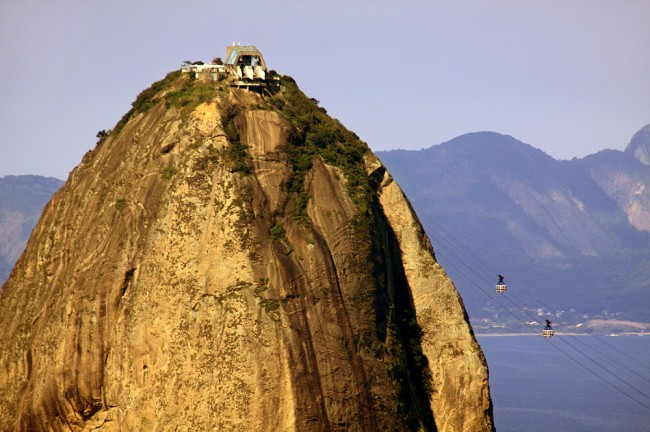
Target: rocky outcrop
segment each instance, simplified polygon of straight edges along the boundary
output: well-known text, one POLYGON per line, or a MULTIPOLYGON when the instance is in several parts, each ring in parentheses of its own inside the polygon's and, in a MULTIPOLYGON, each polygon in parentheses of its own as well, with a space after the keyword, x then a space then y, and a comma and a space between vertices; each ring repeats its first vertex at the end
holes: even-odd
MULTIPOLYGON (((594 155, 588 156, 583 161, 593 180, 601 189, 605 193, 614 200, 618 206, 625 214, 630 224, 638 230, 650 231, 650 166, 642 162, 642 153, 637 154, 641 158, 638 160, 629 153, 610 150, 604 150, 594 155)), ((635 137, 644 132, 641 130, 635 137)), ((637 149, 644 149, 640 145, 637 149)))
POLYGON ((404 195, 370 151, 299 92, 291 80, 285 80, 283 93, 264 96, 173 76, 134 102, 134 108, 71 174, 65 186, 51 200, 7 283, 0 292, 0 430, 193 430, 318 431, 391 430, 488 431, 493 429, 485 360, 471 330, 456 289, 436 261, 430 245, 404 195))
POLYGON ((624 153, 630 154, 644 165, 650 165, 650 123, 642 128, 635 134, 626 148, 624 153))
POLYGON ((399 187, 378 160, 370 156, 369 170, 373 176, 381 179, 379 190, 379 201, 399 245, 405 275, 411 290, 413 304, 416 310, 417 320, 423 332, 422 349, 428 359, 432 372, 435 391, 431 401, 438 429, 453 431, 480 430, 490 423, 491 408, 487 376, 477 372, 483 370, 485 362, 482 352, 475 339, 466 337, 467 320, 461 299, 443 268, 436 262, 431 245, 408 201, 399 187), (439 338, 435 335, 442 329, 453 333, 452 338, 439 338), (456 412, 463 412, 467 414, 459 417, 456 412))

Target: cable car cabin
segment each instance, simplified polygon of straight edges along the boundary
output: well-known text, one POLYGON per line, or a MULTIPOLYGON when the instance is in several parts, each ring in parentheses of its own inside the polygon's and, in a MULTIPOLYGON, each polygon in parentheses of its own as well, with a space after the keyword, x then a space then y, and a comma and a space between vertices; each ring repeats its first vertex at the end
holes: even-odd
POLYGON ((545 338, 550 338, 554 336, 554 331, 551 326, 551 322, 548 320, 546 320, 546 325, 543 330, 542 332, 542 336, 545 338))
POLYGON ((495 286, 495 289, 497 293, 503 293, 507 291, 507 286, 504 281, 504 276, 500 275, 498 275, 499 280, 495 286))
POLYGON ((542 332, 542 336, 545 338, 550 338, 554 336, 554 330, 548 326, 544 328, 542 332))

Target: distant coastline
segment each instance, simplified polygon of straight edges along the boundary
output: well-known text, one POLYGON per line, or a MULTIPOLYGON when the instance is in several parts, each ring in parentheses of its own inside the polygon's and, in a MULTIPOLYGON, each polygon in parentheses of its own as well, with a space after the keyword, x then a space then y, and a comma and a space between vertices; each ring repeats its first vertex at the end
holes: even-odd
MULTIPOLYGON (((561 336, 588 336, 592 335, 605 336, 641 336, 650 335, 650 323, 629 321, 616 319, 593 319, 575 326, 560 325, 559 327, 569 331, 563 332, 559 332, 555 329, 555 334, 561 336)), ((542 336, 538 333, 530 333, 526 332, 520 333, 504 331, 499 331, 484 333, 475 328, 475 335, 480 337, 493 336, 542 336)), ((484 327, 479 330, 487 329, 484 327)))

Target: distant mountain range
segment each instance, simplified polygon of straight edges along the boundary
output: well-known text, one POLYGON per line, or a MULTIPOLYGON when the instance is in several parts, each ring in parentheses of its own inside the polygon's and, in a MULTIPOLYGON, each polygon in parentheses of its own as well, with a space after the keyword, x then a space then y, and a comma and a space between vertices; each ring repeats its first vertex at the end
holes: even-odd
POLYGON ((523 327, 535 317, 547 317, 570 326, 627 320, 650 322, 650 124, 635 134, 625 151, 605 150, 581 159, 560 161, 512 137, 490 132, 470 133, 420 151, 395 150, 377 153, 410 199, 430 236, 439 259, 459 288, 477 331, 490 330, 503 325, 508 329, 523 327), (510 286, 507 296, 496 296, 493 288, 497 273, 505 274, 510 286))
POLYGON ((0 178, 0 286, 5 282, 18 258, 24 249, 32 230, 40 217, 43 207, 57 190, 65 183, 59 179, 30 175, 22 176, 8 176, 0 178))

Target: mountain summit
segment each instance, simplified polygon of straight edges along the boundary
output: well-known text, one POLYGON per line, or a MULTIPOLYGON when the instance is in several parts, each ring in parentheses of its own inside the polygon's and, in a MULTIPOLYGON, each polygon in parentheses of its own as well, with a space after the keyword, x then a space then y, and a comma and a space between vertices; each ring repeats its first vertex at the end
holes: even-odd
POLYGON ((0 292, 0 430, 66 431, 75 430, 365 431, 386 430, 493 431, 486 361, 469 325, 460 296, 435 257, 429 241, 403 193, 368 147, 303 93, 291 78, 256 69, 242 75, 222 74, 217 67, 174 72, 139 95, 132 108, 112 131, 100 131, 96 148, 88 152, 46 208, 12 274, 0 292), (251 84, 274 79, 274 86, 251 84))
POLYGON ((625 149, 625 153, 631 154, 638 160, 645 165, 650 165, 650 123, 636 133, 629 144, 625 149))

